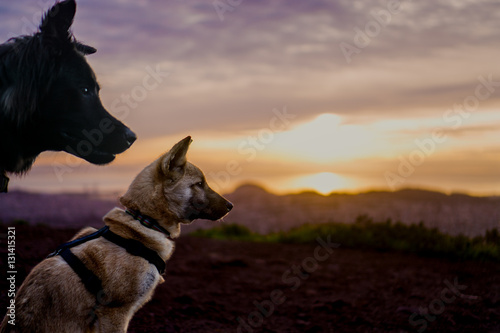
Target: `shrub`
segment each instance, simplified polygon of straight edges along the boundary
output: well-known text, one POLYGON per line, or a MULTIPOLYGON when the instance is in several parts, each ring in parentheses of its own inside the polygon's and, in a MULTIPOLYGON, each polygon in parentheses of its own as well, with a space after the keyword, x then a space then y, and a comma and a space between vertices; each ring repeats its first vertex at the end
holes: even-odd
POLYGON ((29 222, 23 219, 17 219, 13 221, 13 224, 16 226, 20 226, 29 225, 29 222))
POLYGON ((485 236, 470 238, 463 235, 453 236, 442 233, 436 228, 426 228, 423 223, 408 225, 399 222, 393 223, 390 219, 383 222, 375 222, 369 217, 364 215, 357 218, 354 224, 336 223, 314 224, 306 224, 288 231, 262 235, 252 232, 246 227, 234 224, 218 226, 212 229, 195 231, 192 235, 212 238, 262 242, 299 243, 314 243, 318 237, 324 237, 329 236, 333 242, 339 243, 342 247, 366 249, 384 251, 398 251, 426 256, 437 256, 452 259, 468 259, 477 260, 500 261, 500 235, 497 229, 487 230, 485 236))
POLYGON ((194 231, 191 235, 202 237, 205 237, 219 239, 249 240, 257 240, 253 238, 258 235, 253 233, 246 227, 241 225, 233 224, 228 224, 219 226, 209 229, 201 229, 194 231))

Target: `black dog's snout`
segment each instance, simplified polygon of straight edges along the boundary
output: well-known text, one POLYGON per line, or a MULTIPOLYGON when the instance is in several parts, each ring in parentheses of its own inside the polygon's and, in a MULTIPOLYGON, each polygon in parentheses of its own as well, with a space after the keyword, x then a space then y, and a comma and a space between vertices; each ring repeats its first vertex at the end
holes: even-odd
POLYGON ((129 147, 136 141, 137 137, 135 133, 133 132, 128 128, 125 131, 125 140, 126 140, 129 147))
POLYGON ((228 201, 226 204, 226 207, 228 212, 232 210, 233 206, 233 205, 232 203, 228 201))

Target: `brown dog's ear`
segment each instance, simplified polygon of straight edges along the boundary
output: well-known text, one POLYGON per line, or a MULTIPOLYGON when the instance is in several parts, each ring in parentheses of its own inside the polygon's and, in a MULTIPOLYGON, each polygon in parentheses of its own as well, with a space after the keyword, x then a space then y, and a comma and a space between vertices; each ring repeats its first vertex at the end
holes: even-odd
POLYGON ((176 182, 177 180, 181 178, 184 173, 185 168, 187 161, 186 155, 190 144, 192 141, 190 135, 179 142, 168 152, 161 157, 159 163, 159 168, 163 174, 172 182, 176 182))

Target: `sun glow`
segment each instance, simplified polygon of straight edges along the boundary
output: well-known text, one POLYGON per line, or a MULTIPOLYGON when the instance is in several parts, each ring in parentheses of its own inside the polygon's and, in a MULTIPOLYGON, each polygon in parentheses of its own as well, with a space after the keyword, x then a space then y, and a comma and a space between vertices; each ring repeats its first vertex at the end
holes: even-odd
POLYGON ((384 147, 384 143, 375 126, 368 126, 361 124, 352 124, 344 123, 342 116, 326 113, 320 115, 308 122, 297 125, 284 132, 276 134, 275 139, 272 143, 269 148, 275 152, 288 157, 302 160, 306 159, 315 163, 331 163, 337 161, 369 156, 384 147))
POLYGON ((328 194, 334 191, 342 190, 350 188, 353 184, 350 180, 344 177, 334 173, 327 172, 320 173, 304 176, 297 178, 290 182, 290 187, 296 189, 311 189, 316 191, 322 194, 328 194))

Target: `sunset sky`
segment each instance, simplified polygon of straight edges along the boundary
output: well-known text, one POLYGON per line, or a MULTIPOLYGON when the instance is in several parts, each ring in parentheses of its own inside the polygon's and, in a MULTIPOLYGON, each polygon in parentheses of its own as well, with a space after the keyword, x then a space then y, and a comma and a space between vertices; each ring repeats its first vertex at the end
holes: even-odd
MULTIPOLYGON (((188 159, 201 168, 214 188, 227 193, 241 183, 254 182, 279 193, 312 188, 320 193, 413 187, 481 195, 500 194, 500 3, 495 0, 400 1, 312 0, 207 0, 140 1, 136 0, 80 0, 72 30, 76 38, 97 48, 98 52, 88 57, 101 86, 101 98, 105 107, 138 134, 137 142, 110 165, 103 167, 92 166, 65 153, 44 152, 26 177, 11 177, 11 188, 39 191, 123 190, 140 170, 186 135, 194 137, 188 159)), ((18 0, 0 3, 0 38, 2 42, 11 37, 36 31, 41 16, 54 2, 46 0, 18 0)))

